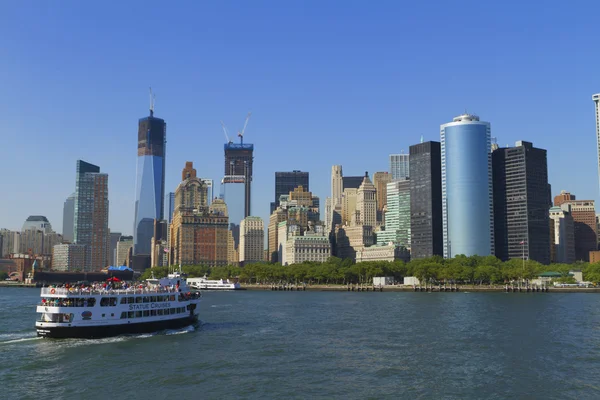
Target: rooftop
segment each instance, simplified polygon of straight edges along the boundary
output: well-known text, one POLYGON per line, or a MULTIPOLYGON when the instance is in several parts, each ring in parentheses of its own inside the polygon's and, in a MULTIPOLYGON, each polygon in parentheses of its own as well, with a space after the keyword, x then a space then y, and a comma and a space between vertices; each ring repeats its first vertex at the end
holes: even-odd
POLYGON ((34 221, 38 222, 37 221, 49 222, 47 218, 44 216, 34 215, 27 217, 26 221, 34 222, 34 221))

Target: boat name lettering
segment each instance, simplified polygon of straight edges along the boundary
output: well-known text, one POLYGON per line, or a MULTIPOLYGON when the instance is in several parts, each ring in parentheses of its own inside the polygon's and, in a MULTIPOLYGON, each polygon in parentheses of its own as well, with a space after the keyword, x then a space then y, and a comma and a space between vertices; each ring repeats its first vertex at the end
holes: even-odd
POLYGON ((169 308, 171 307, 171 303, 167 302, 163 302, 162 303, 158 303, 136 304, 130 304, 129 307, 129 311, 140 310, 145 310, 163 308, 169 308))

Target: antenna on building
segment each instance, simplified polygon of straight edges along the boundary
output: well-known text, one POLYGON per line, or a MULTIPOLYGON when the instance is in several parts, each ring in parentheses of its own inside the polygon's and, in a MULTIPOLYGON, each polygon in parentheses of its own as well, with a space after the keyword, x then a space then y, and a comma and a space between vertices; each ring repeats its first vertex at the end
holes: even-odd
POLYGON ((424 137, 422 134, 420 138, 420 143, 423 143, 424 141, 424 137))
POLYGON ((150 103, 150 116, 153 116, 154 110, 155 96, 152 91, 152 90, 151 86, 149 89, 150 103))

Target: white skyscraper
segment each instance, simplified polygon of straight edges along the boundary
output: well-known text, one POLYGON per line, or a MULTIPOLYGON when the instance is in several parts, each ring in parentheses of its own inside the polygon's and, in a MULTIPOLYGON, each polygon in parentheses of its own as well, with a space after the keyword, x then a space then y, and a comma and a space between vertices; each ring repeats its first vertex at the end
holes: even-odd
POLYGON ((392 179, 396 180, 397 179, 405 179, 409 177, 409 154, 391 154, 389 157, 389 163, 390 171, 389 171, 392 175, 392 179))
POLYGON ((598 162, 598 168, 599 180, 600 178, 600 103, 600 93, 592 95, 592 98, 595 104, 596 129, 597 140, 598 162))

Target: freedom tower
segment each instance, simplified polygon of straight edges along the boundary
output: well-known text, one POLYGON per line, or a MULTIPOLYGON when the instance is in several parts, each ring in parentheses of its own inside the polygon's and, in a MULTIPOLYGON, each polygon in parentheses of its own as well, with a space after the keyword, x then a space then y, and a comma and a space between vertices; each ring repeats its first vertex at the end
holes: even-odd
POLYGON ((162 220, 164 211, 166 124, 164 120, 154 117, 154 97, 150 91, 150 116, 139 119, 138 130, 138 136, 136 178, 136 189, 135 210, 133 255, 151 255, 151 241, 154 229, 154 219, 162 220))

